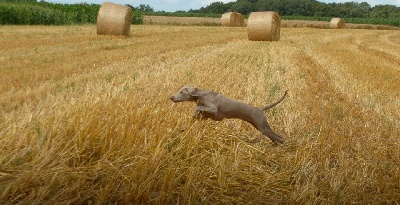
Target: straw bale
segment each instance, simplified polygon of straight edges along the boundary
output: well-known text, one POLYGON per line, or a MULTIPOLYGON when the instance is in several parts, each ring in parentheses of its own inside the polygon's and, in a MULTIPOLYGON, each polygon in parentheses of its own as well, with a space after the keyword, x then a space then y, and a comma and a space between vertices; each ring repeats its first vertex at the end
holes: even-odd
POLYGON ((267 11, 269 12, 252 12, 249 17, 248 20, 247 25, 247 29, 248 39, 254 41, 279 41, 280 39, 281 18, 277 12, 267 11))
POLYGON ((240 13, 236 13, 238 17, 238 25, 239 27, 243 27, 245 24, 243 15, 240 13))
POLYGON ((123 35, 127 36, 129 35, 132 16, 132 12, 131 8, 117 4, 112 3, 108 2, 104 2, 101 6, 97 18, 97 34, 102 35, 123 35))
POLYGON ((330 28, 336 29, 340 29, 345 28, 345 21, 341 18, 332 18, 332 20, 330 22, 330 28))
POLYGON ((239 27, 244 26, 244 19, 242 14, 235 12, 230 12, 223 14, 221 18, 221 25, 227 27, 239 27))

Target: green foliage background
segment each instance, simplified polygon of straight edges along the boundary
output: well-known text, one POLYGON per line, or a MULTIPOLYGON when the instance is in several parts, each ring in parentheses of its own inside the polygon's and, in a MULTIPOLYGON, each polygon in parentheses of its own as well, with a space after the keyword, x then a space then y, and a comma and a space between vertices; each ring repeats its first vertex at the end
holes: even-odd
MULTIPOLYGON (((75 24, 96 23, 98 11, 99 11, 100 5, 94 4, 88 4, 84 3, 80 4, 58 4, 43 2, 28 1, 22 2, 0 2, 0 24, 6 25, 10 24, 15 25, 62 25, 75 24)), ((141 12, 133 10, 132 24, 141 24, 143 21, 143 17, 141 12)))
POLYGON ((231 11, 238 12, 247 15, 254 11, 276 11, 285 19, 308 20, 326 20, 330 21, 332 17, 338 17, 345 18, 347 23, 353 23, 374 24, 385 25, 400 26, 400 8, 393 5, 377 5, 373 7, 366 2, 326 3, 320 2, 316 0, 237 0, 233 2, 224 3, 222 2, 215 2, 205 7, 203 7, 197 10, 190 10, 189 12, 201 13, 220 14, 231 11))

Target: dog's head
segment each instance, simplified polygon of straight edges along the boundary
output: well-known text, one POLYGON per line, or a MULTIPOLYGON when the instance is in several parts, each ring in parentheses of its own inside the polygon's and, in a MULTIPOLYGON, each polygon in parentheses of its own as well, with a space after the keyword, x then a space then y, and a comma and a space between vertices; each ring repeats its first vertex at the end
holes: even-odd
POLYGON ((174 102, 192 101, 196 101, 198 96, 196 93, 197 93, 198 89, 186 85, 182 87, 177 93, 170 97, 170 99, 174 102))

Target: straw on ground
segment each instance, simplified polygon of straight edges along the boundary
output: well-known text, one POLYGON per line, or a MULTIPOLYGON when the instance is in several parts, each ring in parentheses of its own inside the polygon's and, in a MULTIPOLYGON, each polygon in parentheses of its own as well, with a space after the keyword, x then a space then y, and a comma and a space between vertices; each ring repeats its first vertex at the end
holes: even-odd
POLYGON ((95 34, 96 25, 54 27, 42 26, 2 26, 0 35, 0 204, 235 204, 371 204, 396 203, 400 197, 400 172, 398 164, 400 160, 400 94, 398 90, 400 35, 398 31, 379 30, 282 29, 282 39, 277 42, 261 42, 249 41, 244 28, 165 26, 148 25, 134 26, 135 30, 130 38, 95 34), (239 120, 209 121, 194 121, 188 111, 194 106, 190 104, 174 105, 168 98, 184 83, 215 91, 256 106, 261 106, 273 101, 286 89, 290 89, 290 93, 283 103, 266 113, 273 130, 285 136, 286 144, 276 147, 267 140, 262 140, 259 132, 245 122, 239 120))

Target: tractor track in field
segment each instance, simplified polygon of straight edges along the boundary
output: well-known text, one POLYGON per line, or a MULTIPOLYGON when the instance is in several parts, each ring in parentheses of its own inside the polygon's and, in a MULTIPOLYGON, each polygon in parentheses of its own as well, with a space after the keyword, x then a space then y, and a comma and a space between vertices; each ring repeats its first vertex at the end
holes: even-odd
MULTIPOLYGON (((329 65, 324 64, 312 51, 307 49, 307 45, 299 45, 298 49, 293 57, 294 64, 303 78, 305 83, 302 87, 301 94, 303 112, 308 114, 302 118, 309 126, 301 136, 305 139, 312 139, 305 145, 304 152, 311 156, 312 160, 309 164, 308 168, 315 171, 314 179, 320 187, 326 187, 318 191, 347 192, 346 188, 349 182, 364 184, 366 188, 371 188, 371 184, 380 182, 380 180, 374 178, 359 180, 357 170, 370 170, 369 164, 379 164, 381 161, 381 154, 398 158, 398 155, 395 150, 399 149, 398 138, 400 132, 394 123, 387 123, 386 119, 376 112, 372 110, 367 110, 359 103, 346 93, 344 93, 337 88, 336 82, 329 70, 329 65), (336 189, 337 181, 339 178, 344 178, 341 183, 342 188, 336 189), (321 171, 330 174, 326 175, 318 175, 321 171), (353 168, 350 170, 343 169, 349 166, 353 168)), ((355 196, 353 200, 365 200, 366 196, 355 196)), ((385 182, 391 187, 397 187, 396 182, 385 182)))
MULTIPOLYGON (((309 118, 309 123, 316 123, 314 119, 322 119, 317 124, 323 128, 326 127, 336 127, 336 130, 329 130, 327 134, 332 134, 344 137, 362 137, 357 130, 368 130, 369 128, 372 134, 378 128, 374 126, 381 123, 370 118, 384 120, 376 112, 365 110, 356 102, 351 97, 337 89, 335 85, 335 80, 331 79, 331 75, 327 70, 327 66, 322 65, 313 56, 302 51, 299 51, 296 55, 296 64, 302 73, 303 71, 306 84, 304 93, 307 100, 304 105, 307 110, 312 114, 308 116, 309 118)), ((379 127, 383 130, 391 130, 391 126, 379 127)), ((390 137, 388 133, 383 132, 381 137, 385 138, 390 137)))
POLYGON ((365 33, 357 36, 338 38, 334 41, 314 47, 314 57, 319 61, 326 64, 326 69, 334 78, 336 87, 343 92, 348 93, 349 98, 354 102, 360 103, 364 110, 371 110, 382 118, 390 121, 397 126, 399 126, 400 116, 399 118, 400 103, 399 105, 400 93, 398 89, 400 80, 399 57, 393 54, 395 50, 392 45, 384 40, 389 35, 386 33, 379 33, 373 35, 382 35, 377 39, 381 39, 380 44, 376 43, 370 41, 372 34, 365 33), (341 45, 347 44, 346 47, 341 45))
POLYGON ((370 55, 379 59, 380 59, 380 62, 389 62, 394 65, 393 67, 394 69, 398 68, 400 68, 396 66, 400 66, 400 61, 398 56, 392 54, 385 51, 381 51, 377 49, 371 48, 370 46, 363 44, 358 44, 357 47, 357 49, 365 55, 370 55))
POLYGON ((347 96, 337 91, 332 84, 332 80, 328 72, 314 59, 308 54, 302 51, 296 53, 295 62, 306 83, 304 87, 303 96, 306 100, 304 102, 304 108, 311 114, 306 117, 309 124, 313 124, 320 127, 320 131, 325 131, 337 136, 344 134, 342 129, 344 128, 341 122, 344 117, 347 117, 350 102, 347 101, 347 96), (336 127, 339 129, 333 130, 326 130, 329 127, 336 127), (314 119, 320 119, 317 121, 314 119))

